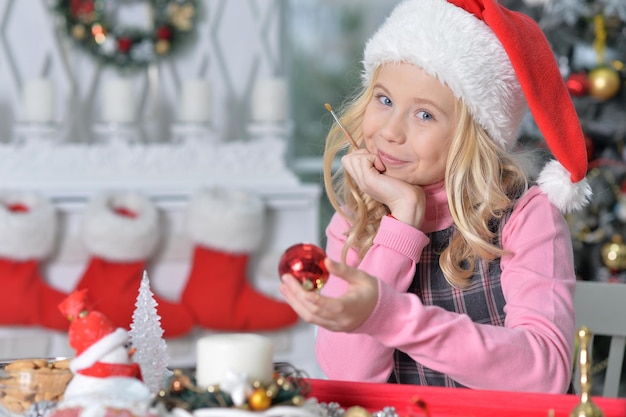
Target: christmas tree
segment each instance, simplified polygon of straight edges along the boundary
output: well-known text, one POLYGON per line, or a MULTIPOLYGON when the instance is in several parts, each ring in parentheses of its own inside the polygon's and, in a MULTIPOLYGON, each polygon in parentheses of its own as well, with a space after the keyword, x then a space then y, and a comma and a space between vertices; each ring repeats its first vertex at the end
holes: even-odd
MULTIPOLYGON (((587 178, 593 190, 593 196, 589 205, 583 210, 568 216, 572 239, 578 279, 585 280, 626 283, 626 193, 626 150, 623 145, 626 134, 626 89, 624 82, 626 75, 626 0, 504 0, 503 4, 512 9, 526 13, 539 23, 552 47, 561 69, 562 74, 575 106, 587 141, 589 168, 587 178)), ((610 338, 599 336, 593 340, 593 362, 597 364, 592 370, 593 394, 598 396, 602 391, 601 384, 606 367, 610 338)), ((540 133, 532 123, 527 123, 523 133, 527 142, 541 145, 540 133)))
MULTIPOLYGON (((521 11, 536 20, 543 30, 559 63, 563 77, 576 108, 586 138, 589 158, 589 169, 588 178, 594 193, 591 203, 583 211, 568 216, 575 252, 576 267, 579 279, 626 282, 626 215, 626 150, 623 145, 626 134, 626 90, 624 86, 626 53, 626 0, 504 0, 503 4, 511 9, 521 11)), ((532 123, 527 123, 522 131, 524 142, 542 145, 540 133, 532 123)))
POLYGON ((140 286, 129 334, 133 345, 136 349, 134 359, 140 366, 142 373, 143 380, 153 394, 160 390, 171 373, 167 368, 170 358, 167 352, 167 346, 163 338, 163 330, 160 323, 160 317, 157 312, 157 304, 152 293, 147 273, 144 271, 143 277, 140 286))

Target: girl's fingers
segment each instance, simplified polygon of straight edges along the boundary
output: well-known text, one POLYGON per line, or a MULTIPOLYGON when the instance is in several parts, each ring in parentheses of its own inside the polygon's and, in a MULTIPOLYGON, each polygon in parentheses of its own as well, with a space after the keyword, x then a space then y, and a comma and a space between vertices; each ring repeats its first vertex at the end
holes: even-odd
POLYGON ((300 317, 306 322, 321 326, 334 331, 344 331, 354 329, 367 318, 373 309, 377 298, 374 279, 365 273, 344 263, 334 261, 326 257, 324 261, 327 269, 334 278, 345 280, 349 285, 349 290, 345 295, 336 298, 326 297, 315 291, 306 291, 292 275, 288 274, 283 275, 280 290, 286 300, 300 317), (359 300, 365 295, 365 303, 359 300))
POLYGON ((302 287, 300 282, 296 278, 289 274, 286 274, 281 277, 282 283, 280 290, 287 300, 291 302, 298 302, 302 303, 306 301, 310 302, 314 301, 315 297, 312 297, 312 293, 305 291, 302 287))
POLYGON ((352 282, 355 281, 356 274, 360 273, 357 269, 353 268, 342 262, 338 262, 333 260, 329 258, 325 258, 324 262, 329 274, 334 275, 348 282, 352 282))
POLYGON ((299 281, 291 275, 287 274, 281 277, 282 283, 279 289, 281 293, 294 310, 306 320, 310 317, 311 313, 315 313, 320 310, 318 304, 321 296, 318 292, 312 291, 307 291, 303 289, 299 281))
POLYGON ((386 171, 386 168, 384 164, 381 159, 377 156, 376 156, 374 160, 374 167, 378 172, 382 173, 386 171))
POLYGON ((338 300, 331 298, 325 297, 316 291, 307 291, 302 288, 301 285, 293 276, 287 274, 280 278, 283 282, 280 287, 280 291, 283 295, 285 299, 298 315, 306 322, 333 330, 339 330, 340 328, 337 319, 340 315, 335 313, 337 306, 338 300))

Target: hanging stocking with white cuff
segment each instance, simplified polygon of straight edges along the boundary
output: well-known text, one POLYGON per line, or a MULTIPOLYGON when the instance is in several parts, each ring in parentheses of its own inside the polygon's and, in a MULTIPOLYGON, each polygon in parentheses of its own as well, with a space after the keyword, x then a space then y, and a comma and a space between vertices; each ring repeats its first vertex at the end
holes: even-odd
MULTIPOLYGON (((158 211, 154 203, 142 195, 127 192, 125 193, 108 193, 98 196, 92 200, 85 211, 81 231, 85 246, 90 253, 90 258, 87 267, 76 286, 76 290, 87 289, 96 309, 104 314, 118 327, 130 329, 136 301, 147 260, 154 252, 159 241, 159 220, 158 211)), ((178 337, 187 334, 194 325, 192 313, 181 304, 165 300, 155 294, 154 298, 157 303, 157 312, 161 319, 161 324, 166 338, 178 337)))
POLYGON ((66 331, 69 323, 58 311, 58 304, 66 298, 67 294, 50 286, 41 276, 40 263, 52 254, 57 236, 57 219, 55 209, 49 201, 39 195, 15 192, 0 194, 0 288, 2 288, 2 300, 0 304, 0 325, 11 325, 41 326, 52 329, 66 331))
POLYGON ((182 297, 183 303, 191 309, 198 324, 207 329, 227 331, 265 331, 276 330, 295 324, 299 318, 288 304, 256 290, 248 280, 248 263, 250 255, 261 247, 265 226, 265 207, 263 201, 257 196, 243 192, 215 188, 196 192, 189 203, 187 214, 187 230, 194 245, 193 257, 191 269, 182 297))

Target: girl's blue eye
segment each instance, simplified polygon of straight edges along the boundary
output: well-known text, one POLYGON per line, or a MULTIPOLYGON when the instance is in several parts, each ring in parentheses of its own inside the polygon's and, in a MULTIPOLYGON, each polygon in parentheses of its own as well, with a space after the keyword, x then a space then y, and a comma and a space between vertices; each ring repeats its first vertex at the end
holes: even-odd
POLYGON ((429 113, 425 111, 420 111, 417 113, 417 117, 422 120, 432 120, 433 118, 432 114, 429 113))
POLYGON ((392 106, 393 104, 389 98, 387 96, 380 94, 381 95, 377 95, 376 97, 381 104, 388 106, 392 106))

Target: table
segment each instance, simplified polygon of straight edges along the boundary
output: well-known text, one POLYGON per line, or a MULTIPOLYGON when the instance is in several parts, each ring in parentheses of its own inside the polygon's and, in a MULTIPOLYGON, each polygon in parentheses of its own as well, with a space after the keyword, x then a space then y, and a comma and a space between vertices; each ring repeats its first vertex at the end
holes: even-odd
MULTIPOLYGON (((357 405, 372 411, 382 410, 386 406, 394 406, 400 416, 427 416, 420 408, 411 404, 413 400, 418 399, 426 403, 431 417, 473 417, 542 416, 567 417, 580 400, 578 395, 558 395, 548 394, 493 391, 391 384, 378 384, 358 382, 345 382, 317 379, 311 379, 312 390, 310 396, 316 398, 320 402, 336 402, 345 408, 357 405)), ((600 407, 606 417, 626 417, 626 398, 613 398, 593 397, 593 402, 600 407)))

